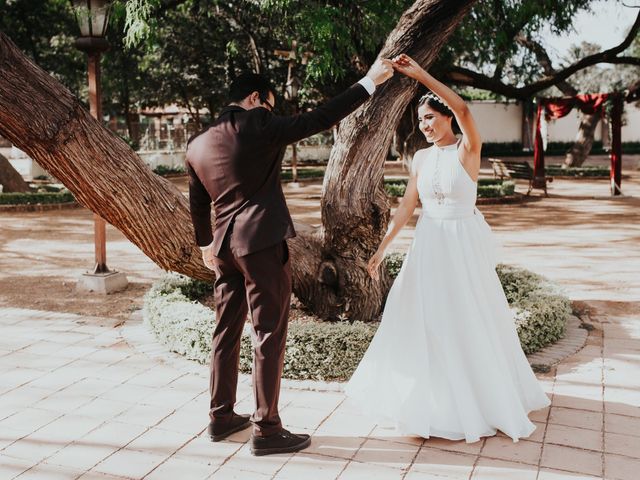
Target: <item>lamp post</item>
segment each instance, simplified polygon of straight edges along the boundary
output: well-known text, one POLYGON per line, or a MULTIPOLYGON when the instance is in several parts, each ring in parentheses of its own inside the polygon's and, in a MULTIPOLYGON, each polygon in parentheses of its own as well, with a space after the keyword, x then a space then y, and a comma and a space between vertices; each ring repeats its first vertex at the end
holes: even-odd
MULTIPOLYGON (((101 94, 100 63, 101 54, 109 48, 108 42, 105 38, 111 6, 109 0, 71 0, 71 1, 80 30, 80 34, 75 43, 76 48, 88 54, 88 86, 90 113, 97 120, 102 122, 101 94)), ((78 290, 108 293, 126 288, 127 284, 126 276, 122 273, 109 270, 106 263, 106 222, 98 215, 94 213, 94 240, 95 264, 92 272, 82 276, 78 286, 78 290)))

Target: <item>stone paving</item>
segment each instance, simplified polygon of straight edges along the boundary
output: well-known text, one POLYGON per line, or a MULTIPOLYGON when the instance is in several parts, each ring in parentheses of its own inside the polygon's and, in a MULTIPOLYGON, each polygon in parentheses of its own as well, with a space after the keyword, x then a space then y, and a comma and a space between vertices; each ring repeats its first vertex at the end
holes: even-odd
MULTIPOLYGON (((302 385, 287 381, 281 395, 281 413, 287 428, 314 434, 311 448, 297 454, 255 458, 249 454, 248 431, 237 433, 230 440, 212 445, 203 434, 207 420, 207 368, 170 355, 155 343, 135 321, 93 317, 0 306, 0 479, 208 479, 367 479, 424 479, 551 480, 578 479, 637 480, 640 476, 640 291, 637 274, 640 270, 640 204, 640 183, 636 177, 626 182, 626 192, 634 198, 608 199, 600 183, 555 181, 549 198, 520 207, 499 206, 482 209, 504 244, 506 260, 534 269, 565 285, 571 298, 583 301, 589 307, 586 320, 594 326, 582 347, 539 378, 553 405, 529 415, 539 428, 531 436, 516 443, 500 434, 472 444, 400 436, 362 416, 334 385, 302 385)), ((253 405, 249 379, 243 376, 238 389, 238 412, 251 412, 253 405)), ((12 254, 21 256, 19 243, 12 243, 12 254)), ((39 263, 24 255, 37 271, 39 263)))
MULTIPOLYGON (((501 435, 471 444, 442 440, 401 437, 367 419, 339 393, 283 388, 281 402, 282 416, 288 428, 313 434, 312 447, 298 454, 255 458, 248 453, 248 430, 234 435, 229 441, 213 444, 205 436, 207 401, 207 367, 170 356, 148 336, 132 322, 116 329, 113 320, 14 308, 0 309, 0 478, 69 479, 73 478, 224 479, 522 479, 564 479, 597 478, 635 480, 640 467, 640 327, 634 318, 610 316, 600 329, 593 332, 584 348, 561 363, 554 374, 538 376, 552 400, 552 406, 529 415, 539 427, 530 438, 515 443, 501 435)), ((245 375, 238 388, 238 411, 250 412, 253 404, 249 380, 245 375)))

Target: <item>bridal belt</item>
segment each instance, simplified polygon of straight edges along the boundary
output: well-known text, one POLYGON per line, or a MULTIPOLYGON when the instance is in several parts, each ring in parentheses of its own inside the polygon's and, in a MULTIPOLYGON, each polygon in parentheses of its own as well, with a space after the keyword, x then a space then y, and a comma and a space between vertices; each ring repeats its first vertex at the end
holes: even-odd
POLYGON ((482 215, 480 211, 475 208, 475 206, 463 206, 465 207, 448 205, 433 205, 422 209, 422 216, 426 218, 441 219, 459 219, 471 217, 475 215, 482 215))

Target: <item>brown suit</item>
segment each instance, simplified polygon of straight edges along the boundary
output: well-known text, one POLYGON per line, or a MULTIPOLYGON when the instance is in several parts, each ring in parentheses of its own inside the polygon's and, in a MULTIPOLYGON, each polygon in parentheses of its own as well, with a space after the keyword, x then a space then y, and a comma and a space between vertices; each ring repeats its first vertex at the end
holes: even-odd
POLYGON ((278 117, 264 108, 244 109, 238 106, 227 106, 212 125, 192 139, 187 150, 187 167, 190 178, 190 206, 197 244, 203 247, 213 242, 216 275, 215 290, 217 326, 213 335, 210 391, 211 395, 210 414, 211 422, 223 425, 231 419, 236 393, 240 338, 247 313, 250 308, 254 335, 253 384, 257 407, 252 419, 256 435, 269 435, 282 429, 277 407, 284 354, 291 289, 291 276, 286 239, 296 236, 282 189, 280 174, 283 154, 287 145, 329 128, 361 105, 370 96, 362 85, 356 84, 313 111, 290 117, 278 117), (211 229, 211 203, 212 199, 216 216, 215 229, 211 229))

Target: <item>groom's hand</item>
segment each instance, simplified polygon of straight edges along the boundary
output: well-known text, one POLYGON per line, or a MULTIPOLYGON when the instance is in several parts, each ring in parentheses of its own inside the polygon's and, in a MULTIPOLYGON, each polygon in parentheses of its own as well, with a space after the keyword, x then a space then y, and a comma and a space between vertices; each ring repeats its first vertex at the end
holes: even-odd
POLYGON ((209 245, 209 246, 202 248, 202 254, 203 262, 208 269, 213 270, 214 270, 214 263, 213 244, 209 245))
POLYGON ((372 65, 366 76, 370 78, 374 82, 376 86, 380 85, 393 76, 394 71, 393 64, 390 60, 386 59, 379 59, 372 65))
POLYGON ((419 64, 409 56, 405 54, 400 54, 392 59, 392 67, 397 71, 411 78, 418 80, 423 76, 425 72, 419 64))

